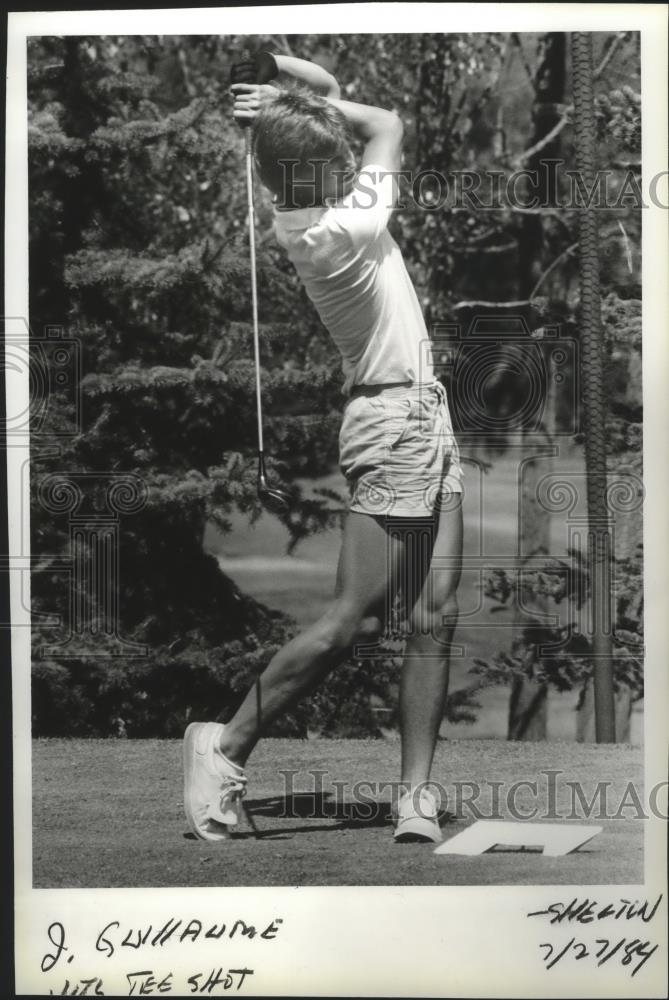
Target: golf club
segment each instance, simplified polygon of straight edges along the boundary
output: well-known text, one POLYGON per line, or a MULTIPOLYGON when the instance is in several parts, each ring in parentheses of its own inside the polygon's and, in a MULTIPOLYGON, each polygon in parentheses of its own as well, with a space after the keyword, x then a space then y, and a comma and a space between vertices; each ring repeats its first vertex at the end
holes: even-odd
MULTIPOLYGON (((290 505, 290 499, 287 493, 269 485, 266 475, 264 451, 259 343, 258 304, 256 265, 254 197, 253 189, 252 134, 250 121, 240 121, 240 125, 244 129, 245 143, 245 157, 249 234, 252 300, 252 311, 257 421, 258 445, 258 463, 257 494, 260 501, 269 511, 276 513, 286 512, 290 505)), ((276 76, 276 64, 268 53, 260 53, 252 63, 244 62, 232 66, 231 74, 231 83, 264 83, 276 76)))

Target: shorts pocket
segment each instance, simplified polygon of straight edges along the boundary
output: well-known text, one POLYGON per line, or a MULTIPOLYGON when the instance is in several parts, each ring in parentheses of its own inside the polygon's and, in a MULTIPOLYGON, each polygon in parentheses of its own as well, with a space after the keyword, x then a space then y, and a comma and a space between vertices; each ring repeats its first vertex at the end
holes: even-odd
POLYGON ((414 405, 410 398, 394 397, 385 397, 377 400, 383 410, 385 443, 387 448, 395 449, 409 436, 412 426, 414 405))

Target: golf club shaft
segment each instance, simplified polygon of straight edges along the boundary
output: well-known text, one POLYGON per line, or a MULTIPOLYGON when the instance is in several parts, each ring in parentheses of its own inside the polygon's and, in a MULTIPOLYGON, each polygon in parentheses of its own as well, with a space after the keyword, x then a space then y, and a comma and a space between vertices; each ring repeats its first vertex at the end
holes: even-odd
POLYGON ((256 391, 256 399, 258 438, 258 449, 261 456, 264 451, 262 417, 261 382, 259 347, 258 303, 256 268, 255 229, 253 186, 252 145, 251 129, 247 127, 244 131, 245 139, 245 155, 248 213, 251 274, 253 334, 256 391))

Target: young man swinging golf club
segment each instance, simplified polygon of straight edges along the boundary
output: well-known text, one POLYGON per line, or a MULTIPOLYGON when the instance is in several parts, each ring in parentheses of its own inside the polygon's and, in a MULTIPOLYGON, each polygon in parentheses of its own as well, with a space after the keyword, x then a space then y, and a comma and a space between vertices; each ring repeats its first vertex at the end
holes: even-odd
POLYGON ((402 142, 401 120, 391 111, 340 100, 338 83, 323 68, 302 59, 264 53, 233 70, 234 120, 251 126, 256 169, 275 199, 275 231, 342 356, 346 400, 339 440, 340 466, 350 488, 350 506, 343 532, 334 598, 325 615, 276 653, 229 723, 191 723, 184 739, 185 809, 190 830, 200 839, 223 842, 240 820, 247 779, 243 767, 266 728, 361 644, 370 644, 382 635, 389 611, 399 591, 408 626, 400 689, 401 773, 394 813, 396 841, 441 841, 437 801, 427 785, 447 692, 450 646, 457 616, 456 598, 462 548, 462 473, 444 388, 435 378, 425 347, 429 334, 400 250, 386 228, 396 201, 402 142), (284 91, 265 82, 281 72, 301 84, 284 91), (365 143, 359 173, 348 141, 353 134, 365 143))

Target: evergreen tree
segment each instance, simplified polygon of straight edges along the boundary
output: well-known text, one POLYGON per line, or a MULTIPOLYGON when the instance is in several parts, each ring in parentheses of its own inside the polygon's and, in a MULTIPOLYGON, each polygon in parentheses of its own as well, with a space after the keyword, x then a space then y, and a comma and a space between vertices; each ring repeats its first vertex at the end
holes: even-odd
MULTIPOLYGON (((51 648, 51 655, 36 657, 34 698, 36 732, 69 731, 73 721, 53 703, 53 686, 74 703, 76 690, 89 691, 92 708, 78 711, 81 728, 104 734, 121 725, 130 734, 178 733, 190 713, 201 716, 231 709, 252 678, 294 630, 294 623, 241 594, 200 544, 207 521, 226 529, 233 506, 256 518, 254 389, 249 319, 250 285, 240 136, 230 121, 227 90, 233 40, 190 38, 37 38, 30 43, 31 326, 38 340, 45 325, 62 325, 81 346, 83 424, 61 439, 60 454, 33 448, 32 547, 42 561, 32 583, 37 646, 51 648), (146 657, 95 660, 106 640, 89 577, 96 554, 79 543, 77 593, 69 596, 57 560, 76 557, 66 521, 45 504, 40 485, 86 474, 84 503, 93 516, 103 513, 108 476, 134 475, 146 498, 140 509, 120 521, 118 554, 120 589, 117 623, 123 636, 147 647, 146 657), (75 629, 87 622, 59 658, 54 631, 39 616, 58 612, 75 629), (96 690, 106 688, 106 711, 96 690)), ((339 386, 337 365, 313 316, 295 325, 295 282, 269 245, 260 252, 259 273, 264 305, 261 333, 268 414, 266 436, 272 475, 290 488, 295 503, 284 519, 294 541, 340 517, 333 499, 306 500, 292 483, 294 476, 326 472, 335 458, 339 386)), ((53 393, 44 440, 73 419, 66 400, 53 393)), ((288 718, 283 727, 295 732, 296 721, 288 718)))

